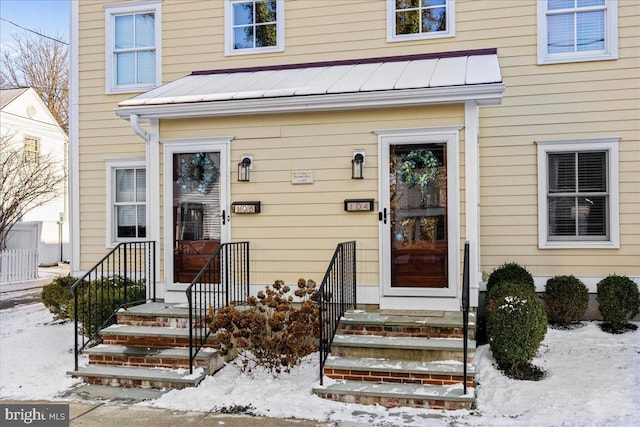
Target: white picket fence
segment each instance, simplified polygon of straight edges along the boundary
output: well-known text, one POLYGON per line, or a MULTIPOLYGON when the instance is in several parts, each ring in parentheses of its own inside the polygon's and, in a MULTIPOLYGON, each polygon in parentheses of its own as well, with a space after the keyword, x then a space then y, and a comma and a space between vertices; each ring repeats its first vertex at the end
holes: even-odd
POLYGON ((38 253, 36 250, 22 249, 8 249, 0 252, 0 284, 11 283, 36 279, 38 278, 38 253))

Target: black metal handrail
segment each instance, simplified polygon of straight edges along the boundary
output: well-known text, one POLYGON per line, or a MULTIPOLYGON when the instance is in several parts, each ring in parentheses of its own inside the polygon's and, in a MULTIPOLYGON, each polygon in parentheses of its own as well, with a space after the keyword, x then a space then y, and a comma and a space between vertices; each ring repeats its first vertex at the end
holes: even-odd
POLYGON ((468 369, 467 365, 468 361, 468 335, 469 329, 468 325, 470 305, 470 299, 469 256, 469 241, 466 240, 464 250, 463 279, 462 299, 463 317, 463 375, 464 379, 463 388, 463 394, 467 395, 467 379, 468 369))
POLYGON ((318 291, 319 323, 320 323, 319 342, 320 364, 320 384, 323 385, 323 368, 331 349, 331 345, 340 319, 348 309, 356 307, 356 241, 338 243, 328 268, 318 291))
POLYGON ((193 373, 193 367, 196 356, 207 340, 211 332, 207 324, 207 317, 209 309, 214 312, 231 304, 244 303, 249 295, 249 242, 223 243, 197 275, 186 290, 189 308, 189 339, 190 373, 193 373))
POLYGON ((156 300, 156 241, 145 241, 143 242, 122 242, 115 247, 78 280, 72 286, 75 338, 75 370, 78 371, 79 353, 97 338, 101 330, 114 323, 118 311, 123 307, 137 305, 145 302, 149 299, 156 300))

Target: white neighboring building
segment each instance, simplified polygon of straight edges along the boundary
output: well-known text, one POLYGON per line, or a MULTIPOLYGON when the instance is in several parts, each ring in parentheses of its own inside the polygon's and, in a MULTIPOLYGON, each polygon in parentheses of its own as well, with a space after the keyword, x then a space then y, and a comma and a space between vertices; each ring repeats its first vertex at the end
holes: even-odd
MULTIPOLYGON (((35 154, 50 155, 59 162, 61 174, 67 170, 67 155, 68 137, 37 93, 32 87, 21 89, 0 89, 0 132, 3 138, 2 143, 6 143, 5 137, 9 137, 10 144, 35 154)), ((24 213, 21 222, 14 227, 13 232, 7 243, 7 249, 31 249, 37 244, 40 265, 47 265, 68 260, 70 255, 68 216, 68 185, 65 184, 65 190, 60 196, 48 203, 24 213)))

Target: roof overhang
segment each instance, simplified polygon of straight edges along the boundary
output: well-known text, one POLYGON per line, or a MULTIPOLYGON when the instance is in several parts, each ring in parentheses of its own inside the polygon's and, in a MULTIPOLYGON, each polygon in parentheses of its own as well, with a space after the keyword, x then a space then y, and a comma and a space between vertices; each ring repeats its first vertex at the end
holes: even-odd
POLYGON ((265 67, 259 68, 197 72, 120 103, 115 111, 118 116, 127 119, 134 115, 141 119, 169 119, 280 113, 327 111, 474 102, 480 105, 495 105, 501 102, 504 86, 495 49, 486 50, 385 58, 373 58, 366 60, 265 67))

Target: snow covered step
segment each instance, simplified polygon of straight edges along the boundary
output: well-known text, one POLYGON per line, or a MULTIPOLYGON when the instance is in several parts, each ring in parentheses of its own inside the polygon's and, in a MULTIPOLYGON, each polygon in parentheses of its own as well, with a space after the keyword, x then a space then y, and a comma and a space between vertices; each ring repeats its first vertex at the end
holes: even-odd
POLYGON ((135 306, 120 310, 117 315, 117 322, 119 325, 142 326, 161 327, 184 328, 188 328, 189 311, 187 304, 174 304, 159 302, 153 302, 135 306))
POLYGON ((180 389, 198 385, 206 375, 203 369, 199 368, 194 370, 194 374, 189 374, 189 369, 180 369, 174 370, 157 368, 124 367, 120 366, 90 365, 77 370, 68 372, 66 374, 76 377, 83 377, 87 383, 124 387, 151 388, 157 389, 166 388, 180 389))
POLYGON ((467 388, 467 395, 463 394, 463 384, 448 386, 433 386, 418 384, 400 384, 376 383, 356 381, 345 381, 335 383, 330 385, 314 387, 313 391, 316 395, 328 399, 348 403, 371 404, 377 404, 387 407, 405 406, 419 408, 444 409, 471 409, 475 401, 475 392, 473 388, 467 388))
MULTIPOLYGON (((351 380, 373 382, 442 385, 452 385, 464 382, 464 371, 462 362, 454 361, 422 362, 392 360, 369 358, 345 358, 333 356, 329 356, 324 366, 324 375, 337 380, 351 380)), ((473 386, 475 370, 473 364, 467 364, 467 384, 469 388, 473 386)))
MULTIPOLYGON (((104 344, 111 344, 128 346, 149 347, 160 347, 164 348, 171 347, 189 347, 189 329, 183 328, 120 325, 115 324, 104 329, 100 332, 104 344)), ((201 337, 206 331, 200 330, 194 335, 194 339, 201 337)), ((212 342, 205 345, 211 347, 216 347, 212 342)))
MULTIPOLYGON (((369 335, 434 338, 463 338, 463 317, 461 312, 439 311, 413 311, 383 310, 349 310, 341 317, 338 334, 369 335)), ((469 313, 469 339, 475 339, 475 313, 469 313)))
MULTIPOLYGON (((355 358, 380 358, 392 360, 427 362, 447 360, 463 361, 463 340, 454 338, 449 339, 435 338, 395 337, 368 335, 335 335, 331 348, 331 354, 335 356, 355 358)), ((475 341, 468 340, 468 363, 472 362, 476 345, 475 341)))
MULTIPOLYGON (((109 345, 101 344, 85 350, 84 353, 89 355, 89 364, 119 366, 156 367, 179 369, 177 368, 189 369, 189 362, 190 356, 188 348, 168 348, 146 347, 135 347, 119 345, 109 345)), ((195 367, 203 368, 207 374, 212 374, 224 365, 224 358, 217 349, 203 348, 196 356, 194 363, 195 367)))

